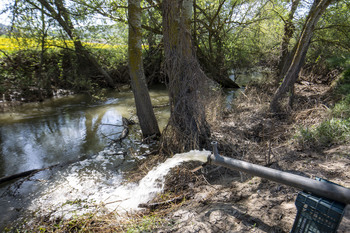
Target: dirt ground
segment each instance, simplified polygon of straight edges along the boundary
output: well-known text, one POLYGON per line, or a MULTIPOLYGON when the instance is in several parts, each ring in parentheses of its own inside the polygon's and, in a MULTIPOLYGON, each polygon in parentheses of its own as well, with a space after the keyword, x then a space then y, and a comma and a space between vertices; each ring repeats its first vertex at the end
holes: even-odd
MULTIPOLYGON (((320 177, 350 188, 350 145, 331 145, 326 148, 305 148, 294 140, 295 131, 302 125, 307 126, 319 122, 327 116, 328 107, 332 104, 329 97, 329 87, 321 84, 311 84, 305 81, 296 85, 296 107, 287 114, 281 117, 270 116, 268 112, 268 100, 272 94, 269 89, 263 90, 251 87, 241 94, 232 109, 224 114, 223 118, 214 129, 213 139, 218 141, 220 154, 277 169, 312 178, 320 177)), ((159 212, 164 212, 171 225, 158 230, 160 232, 290 232, 296 215, 295 199, 300 190, 260 178, 251 176, 223 168, 218 168, 211 166, 192 172, 192 170, 200 164, 192 163, 174 169, 172 173, 168 178, 165 193, 185 194, 187 200, 178 205, 172 205, 171 209, 162 208, 159 212)), ((350 232, 350 208, 348 204, 345 214, 337 232, 350 232)))
MULTIPOLYGON (((212 232, 289 232, 292 228, 297 211, 295 204, 296 197, 301 190, 277 183, 224 168, 210 165, 197 169, 201 164, 197 162, 188 162, 173 168, 167 177, 164 192, 149 203, 145 203, 146 210, 135 219, 147 219, 147 216, 160 216, 161 223, 155 223, 152 227, 152 232, 172 232, 176 233, 195 232, 207 233, 212 232)), ((219 154, 310 178, 320 177, 344 186, 350 189, 350 145, 335 143, 324 148, 312 147, 298 143, 295 136, 299 128, 319 123, 329 116, 329 109, 332 105, 332 98, 329 86, 302 81, 296 85, 295 109, 287 111, 285 115, 274 116, 269 113, 269 101, 273 93, 269 84, 248 87, 237 97, 231 109, 222 114, 213 125, 212 132, 212 139, 218 142, 219 154)), ((91 232, 122 232, 127 231, 129 225, 120 220, 104 216, 102 220, 96 219, 83 220, 84 225, 89 224, 93 227, 91 232)), ((166 159, 151 155, 146 162, 142 162, 135 173, 129 175, 129 182, 135 182, 146 174, 157 163, 166 159)), ((350 206, 348 205, 337 232, 341 233, 350 232, 350 206)), ((72 228, 70 221, 66 226, 72 228)), ((42 226, 40 220, 37 225, 42 226)), ((129 218, 134 219, 135 215, 129 218)))

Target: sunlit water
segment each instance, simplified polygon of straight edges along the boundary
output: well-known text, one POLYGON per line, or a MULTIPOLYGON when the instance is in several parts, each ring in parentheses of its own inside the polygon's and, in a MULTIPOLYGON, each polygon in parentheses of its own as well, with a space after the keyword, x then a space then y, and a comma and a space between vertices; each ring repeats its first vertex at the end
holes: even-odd
MULTIPOLYGON (((120 125, 122 124, 122 117, 129 118, 136 115, 136 111, 134 107, 134 102, 131 91, 126 91, 121 93, 115 93, 108 95, 106 100, 102 101, 93 102, 89 96, 78 95, 49 100, 42 103, 28 104, 21 106, 13 112, 7 113, 0 113, 0 177, 28 170, 45 167, 65 161, 79 158, 79 157, 91 155, 100 151, 111 141, 108 138, 114 139, 119 137, 123 129, 120 125)), ((163 105, 167 103, 168 97, 165 89, 157 89, 151 91, 152 100, 154 105, 163 105)), ((166 108, 156 108, 155 112, 161 126, 163 128, 169 116, 169 110, 166 108)))
POLYGON ((226 109, 231 110, 234 100, 240 93, 244 92, 245 88, 250 82, 262 80, 268 76, 272 71, 268 69, 259 67, 257 67, 253 69, 243 69, 231 70, 229 77, 229 78, 235 82, 241 87, 239 88, 229 88, 224 90, 226 101, 225 105, 226 109))
MULTIPOLYGON (((50 100, 43 103, 28 104, 21 106, 10 113, 0 113, 0 177, 6 176, 33 169, 52 167, 25 179, 21 179, 6 185, 0 186, 0 232, 3 227, 23 214, 31 214, 63 218, 69 218, 89 212, 100 213, 113 211, 118 214, 136 211, 140 203, 146 203, 164 189, 164 179, 170 169, 186 161, 197 161, 206 162, 209 151, 193 151, 175 156, 158 165, 137 183, 126 183, 124 173, 135 168, 135 160, 145 159, 137 155, 152 150, 152 145, 145 145, 140 142, 138 125, 131 127, 129 137, 121 143, 111 143, 111 139, 118 138, 123 129, 122 125, 122 117, 137 119, 132 92, 126 92, 108 94, 103 101, 93 101, 87 96, 79 95, 50 100), (61 166, 51 166, 56 164, 66 164, 61 166)), ((168 103, 168 96, 166 90, 158 88, 150 92, 153 105, 164 105, 168 103)), ((165 126, 169 117, 168 107, 154 108, 161 129, 165 126)))
MULTIPOLYGON (((86 201, 93 201, 92 194, 105 193, 103 189, 116 189, 123 181, 123 171, 134 168, 134 158, 130 155, 151 151, 150 145, 142 145, 138 136, 139 129, 137 125, 130 128, 130 135, 122 144, 116 143, 112 144, 110 139, 118 138, 122 130, 122 117, 137 119, 132 91, 109 93, 103 101, 92 101, 89 96, 79 95, 49 100, 41 103, 26 104, 15 109, 10 113, 0 113, 0 178, 6 176, 33 169, 43 168, 72 161, 77 161, 68 166, 56 166, 38 173, 23 182, 20 180, 16 182, 0 186, 0 231, 5 224, 13 220, 20 214, 28 210, 49 210, 55 212, 56 208, 67 206, 71 202, 76 202, 73 206, 86 201)), ((168 101, 168 95, 164 88, 158 88, 150 91, 153 105, 165 105, 168 101)), ((155 113, 161 129, 165 125, 169 116, 168 107, 155 108, 155 113)), ((85 212, 90 208, 79 208, 85 212)), ((99 202, 104 201, 97 198, 99 202)))

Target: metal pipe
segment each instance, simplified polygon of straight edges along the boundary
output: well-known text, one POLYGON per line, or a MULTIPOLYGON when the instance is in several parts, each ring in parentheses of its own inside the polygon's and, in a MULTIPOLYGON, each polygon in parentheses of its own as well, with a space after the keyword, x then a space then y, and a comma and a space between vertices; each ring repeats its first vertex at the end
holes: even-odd
POLYGON ((213 148, 213 154, 209 154, 207 163, 210 164, 226 167, 230 169, 236 170, 248 173, 252 175, 257 176, 280 183, 307 191, 319 196, 331 199, 346 204, 350 204, 350 189, 334 184, 326 182, 319 181, 312 179, 289 173, 269 168, 239 160, 231 158, 226 157, 219 155, 216 142, 212 142, 213 148))

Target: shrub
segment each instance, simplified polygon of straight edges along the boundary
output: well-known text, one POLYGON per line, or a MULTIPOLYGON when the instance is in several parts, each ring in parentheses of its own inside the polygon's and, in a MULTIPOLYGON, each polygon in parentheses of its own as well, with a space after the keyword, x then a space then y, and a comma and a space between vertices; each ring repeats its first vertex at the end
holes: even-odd
POLYGON ((345 96, 350 95, 350 68, 347 69, 347 70, 343 72, 343 73, 339 79, 336 84, 335 89, 336 94, 339 94, 345 96))
POLYGON ((349 94, 342 100, 334 105, 333 109, 331 111, 332 116, 336 118, 345 119, 349 119, 350 117, 350 94, 349 94))
POLYGON ((350 141, 350 118, 346 119, 332 118, 332 119, 324 121, 317 126, 313 126, 309 128, 308 127, 299 129, 297 137, 298 143, 304 147, 316 149, 317 148, 323 148, 328 147, 335 144, 340 144, 345 143, 350 141))

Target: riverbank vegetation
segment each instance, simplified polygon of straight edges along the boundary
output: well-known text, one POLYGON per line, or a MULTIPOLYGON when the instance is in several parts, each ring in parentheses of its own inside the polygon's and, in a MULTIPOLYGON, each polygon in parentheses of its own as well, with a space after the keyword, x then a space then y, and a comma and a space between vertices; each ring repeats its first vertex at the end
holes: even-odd
MULTIPOLYGON (((44 232, 164 232, 191 232, 201 229, 211 232, 235 230, 239 232, 290 232, 296 213, 296 209, 294 203, 297 189, 227 169, 210 166, 197 170, 195 169, 202 164, 198 162, 190 162, 174 168, 167 176, 164 191, 147 204, 150 207, 140 213, 120 216, 116 213, 108 214, 93 213, 89 215, 77 216, 69 220, 42 218, 34 218, 36 221, 15 228, 37 233, 39 228, 44 232)), ((274 75, 247 85, 244 91, 238 95, 231 109, 224 112, 222 118, 213 128, 213 140, 218 140, 220 154, 280 170, 289 171, 309 177, 323 177, 346 187, 350 186, 349 167, 349 132, 346 127, 341 128, 342 140, 324 141, 320 138, 331 138, 329 134, 337 134, 334 128, 325 130, 323 125, 340 118, 335 118, 334 112, 337 105, 336 99, 345 101, 344 96, 340 97, 337 88, 343 85, 338 83, 334 87, 322 84, 310 84, 309 80, 317 78, 311 75, 302 82, 296 84, 296 107, 287 118, 279 119, 270 114, 269 102, 274 89, 270 84, 274 82, 274 75), (311 135, 302 135, 302 131, 308 128, 311 135)), ((141 161, 137 169, 128 174, 129 182, 136 182, 149 172, 154 165, 165 161, 164 157, 156 155, 141 161)), ((349 215, 346 214, 337 232, 348 232, 349 215)))
MULTIPOLYGON (((72 91, 77 93, 82 92, 93 92, 93 90, 105 88, 107 86, 103 79, 97 74, 92 73, 90 78, 82 78, 78 73, 78 64, 74 52, 72 51, 73 41, 45 40, 45 53, 43 53, 33 39, 21 38, 0 37, 1 50, 1 70, 0 68, 1 82, 0 93, 4 100, 9 101, 20 101, 24 102, 35 101, 41 101, 45 98, 51 97, 56 94, 58 89, 63 89, 72 91)), ((126 45, 109 45, 98 43, 84 43, 97 58, 103 62, 103 67, 119 80, 119 84, 124 84, 128 83, 127 72, 126 53, 127 49, 126 45)))
MULTIPOLYGON (((13 100, 26 101, 39 101, 52 96, 60 89, 96 94, 100 90, 107 88, 117 90, 120 84, 130 84, 134 94, 140 127, 145 138, 160 138, 159 155, 151 156, 139 166, 139 170, 128 175, 137 181, 135 174, 144 174, 156 163, 175 153, 196 149, 210 149, 210 140, 219 141, 219 150, 226 155, 277 169, 290 170, 309 177, 321 176, 348 187, 350 183, 348 172, 350 133, 350 1, 315 0, 310 2, 297 0, 285 1, 242 1, 238 0, 202 1, 146 1, 110 2, 73 0, 69 1, 22 0, 6 7, 13 17, 11 26, 0 40, 0 95, 3 104, 13 100), (169 92, 170 120, 163 132, 159 132, 147 88, 154 83, 166 83, 169 92), (240 71, 255 70, 269 70, 259 79, 239 82, 240 71), (223 102, 223 89, 236 88, 238 93, 228 108, 223 102)), ((23 227, 44 232, 69 232, 106 231, 141 232, 162 229, 180 233, 186 229, 205 229, 209 232, 234 230, 248 231, 252 230, 289 232, 295 212, 292 200, 295 189, 270 183, 265 180, 234 173, 224 169, 192 170, 199 164, 189 163, 175 169, 168 178, 164 194, 153 202, 168 203, 122 219, 112 214, 84 216, 69 220, 41 218, 23 227)), ((345 224, 339 228, 345 232, 349 230, 345 224)))

